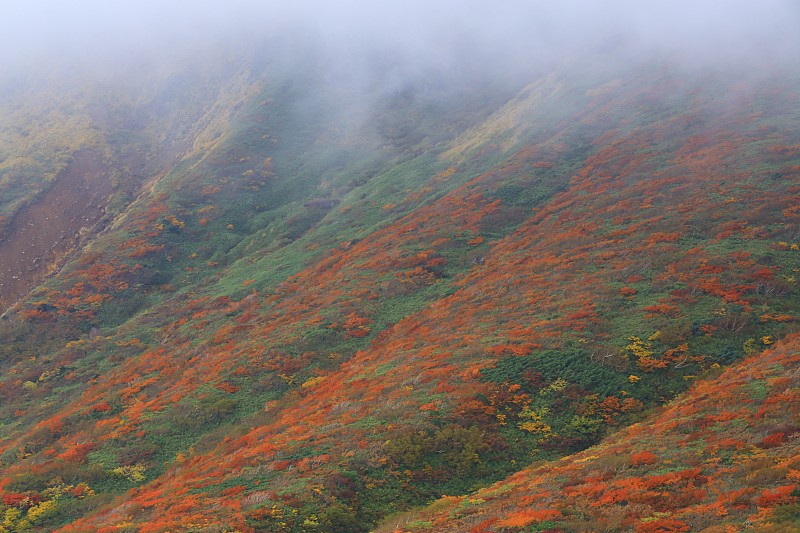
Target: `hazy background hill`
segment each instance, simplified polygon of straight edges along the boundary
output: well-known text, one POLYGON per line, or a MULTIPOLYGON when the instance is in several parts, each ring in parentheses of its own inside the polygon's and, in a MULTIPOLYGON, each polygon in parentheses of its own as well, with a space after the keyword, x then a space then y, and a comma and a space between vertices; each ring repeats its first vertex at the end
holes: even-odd
POLYGON ((598 523, 611 530, 680 531, 727 527, 795 528, 798 500, 795 427, 800 215, 800 71, 796 62, 798 9, 792 2, 595 6, 577 1, 561 7, 522 3, 303 4, 283 10, 250 2, 109 6, 97 1, 69 7, 36 2, 11 8, 11 30, 2 37, 0 128, 0 483, 3 531, 328 531, 403 530, 510 531, 579 530, 598 523))

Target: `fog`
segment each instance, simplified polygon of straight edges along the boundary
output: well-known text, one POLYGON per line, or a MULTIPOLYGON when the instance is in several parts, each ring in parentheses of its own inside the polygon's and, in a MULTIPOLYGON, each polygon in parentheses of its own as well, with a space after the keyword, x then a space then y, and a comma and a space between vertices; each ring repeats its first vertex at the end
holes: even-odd
POLYGON ((381 53, 412 69, 461 68, 478 68, 499 63, 507 70, 531 70, 590 54, 607 63, 638 61, 653 55, 692 67, 718 66, 773 67, 800 62, 800 3, 796 0, 735 0, 646 2, 631 0, 604 2, 572 0, 549 2, 514 0, 398 0, 386 1, 350 0, 317 1, 195 0, 77 0, 69 3, 56 0, 12 0, 4 8, 0 38, 0 74, 5 82, 31 72, 78 68, 95 68, 99 73, 120 70, 130 61, 167 62, 222 52, 239 53, 267 37, 282 34, 304 35, 329 52, 332 61, 357 62, 367 55, 381 53))
MULTIPOLYGON (((618 76, 618 71, 665 64, 691 73, 732 72, 735 80, 791 69, 797 77, 800 58, 800 0, 616 0, 548 0, 4 0, 0 28, 0 193, 0 207, 17 206, 35 196, 80 147, 97 149, 123 168, 129 191, 196 146, 210 146, 223 135, 225 120, 244 104, 248 89, 261 90, 279 100, 269 132, 285 141, 274 145, 275 160, 303 160, 302 173, 309 181, 326 175, 348 151, 412 155, 423 145, 442 145, 508 102, 541 75, 557 68, 562 75, 579 76, 577 87, 594 87, 618 76)), ((738 104, 732 96, 721 95, 704 113, 738 104)), ((566 116, 580 98, 558 100, 560 116, 566 116)))

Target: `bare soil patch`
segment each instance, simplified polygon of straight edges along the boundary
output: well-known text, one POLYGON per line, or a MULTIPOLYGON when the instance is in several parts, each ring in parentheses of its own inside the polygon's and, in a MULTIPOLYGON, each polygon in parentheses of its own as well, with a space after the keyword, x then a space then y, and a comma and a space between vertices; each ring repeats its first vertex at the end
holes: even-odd
POLYGON ((86 238, 101 229, 108 198, 115 188, 100 155, 92 151, 85 150, 76 153, 72 162, 59 174, 51 188, 40 196, 36 201, 19 212, 0 236, 0 312, 5 311, 46 277, 60 268, 66 259, 86 238))

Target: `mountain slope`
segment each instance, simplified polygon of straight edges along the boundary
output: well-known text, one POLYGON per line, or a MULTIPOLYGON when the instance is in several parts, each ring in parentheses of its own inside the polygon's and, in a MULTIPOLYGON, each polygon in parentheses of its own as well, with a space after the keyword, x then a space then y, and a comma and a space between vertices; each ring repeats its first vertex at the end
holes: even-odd
POLYGON ((227 67, 205 72, 190 63, 163 73, 133 72, 142 76, 137 80, 119 81, 110 73, 98 79, 97 72, 78 71, 19 80, 16 90, 4 92, 0 115, 3 119, 0 129, 0 308, 4 313, 43 280, 60 269, 73 252, 82 248, 118 216, 148 180, 166 171, 189 148, 193 138, 204 139, 204 129, 223 119, 240 88, 227 67))
POLYGON ((687 393, 639 424, 635 424, 585 452, 526 470, 470 496, 444 498, 425 511, 387 521, 378 531, 458 531, 631 530, 652 532, 753 530, 758 531, 800 531, 800 489, 800 449, 798 445, 798 365, 800 361, 800 337, 795 334, 712 378, 701 380, 687 393))
POLYGON ((326 89, 326 74, 289 69, 289 57, 233 77, 240 83, 204 107, 210 118, 194 130, 178 163, 150 180, 101 235, 4 317, 2 328, 2 486, 8 528, 85 531, 203 529, 360 531, 390 515, 447 494, 463 494, 506 476, 537 460, 553 459, 584 449, 684 391, 697 375, 761 350, 796 329, 799 301, 796 281, 800 139, 796 74, 689 73, 667 66, 589 73, 577 68, 541 78, 518 92, 452 77, 390 91, 364 107, 348 82, 326 89), (340 101, 359 102, 341 110, 340 101))

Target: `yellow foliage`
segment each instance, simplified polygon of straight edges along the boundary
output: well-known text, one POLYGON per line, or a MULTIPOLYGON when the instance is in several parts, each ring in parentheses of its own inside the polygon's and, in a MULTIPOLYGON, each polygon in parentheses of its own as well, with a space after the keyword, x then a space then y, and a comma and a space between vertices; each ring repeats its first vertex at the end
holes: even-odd
POLYGON ((300 386, 303 388, 308 388, 313 386, 321 382, 327 378, 324 376, 317 376, 308 379, 300 386))
POLYGON ((628 337, 630 344, 626 346, 626 350, 627 350, 639 359, 645 359, 650 357, 653 355, 652 346, 648 343, 646 343, 636 336, 628 337))
MULTIPOLYGON (((652 357, 654 353, 651 342, 646 342, 636 336, 628 337, 630 344, 626 346, 626 350, 637 358, 637 365, 646 372, 650 372, 656 369, 665 367, 667 363, 652 357)), ((647 339, 651 341, 660 337, 660 332, 657 331, 647 339)))
POLYGON ((567 381, 562 378, 558 378, 545 389, 543 389, 547 391, 558 392, 564 390, 568 385, 567 381))
POLYGON ((52 487, 50 487, 41 492, 42 494, 49 499, 56 499, 64 495, 64 492, 74 487, 71 485, 64 485, 63 482, 52 487))
POLYGON ((6 510, 3 516, 3 527, 10 529, 14 529, 17 522, 22 515, 21 511, 15 507, 11 507, 6 510))
POLYGON ((744 352, 747 356, 748 355, 752 354, 755 350, 755 339, 751 338, 750 338, 745 341, 743 345, 744 352))
POLYGON ((57 507, 57 503, 56 500, 46 500, 28 509, 27 514, 27 518, 30 522, 35 523, 43 517, 56 511, 57 507))
POLYGON ((534 410, 526 409, 519 414, 520 419, 529 419, 518 423, 519 428, 525 431, 535 433, 549 434, 551 431, 551 427, 544 421, 544 417, 549 413, 549 409, 542 407, 534 410))
POLYGON ((179 228, 183 228, 185 227, 185 223, 177 218, 175 215, 170 214, 164 218, 173 226, 179 228))
POLYGON ((66 343, 65 348, 68 349, 85 343, 87 341, 84 339, 78 339, 76 340, 70 341, 66 343))
POLYGON ((525 421, 518 424, 519 428, 525 431, 535 433, 541 433, 545 434, 550 433, 552 428, 547 424, 543 422, 539 421, 525 421))
POLYGON ((110 471, 110 473, 127 479, 134 482, 141 482, 146 479, 145 472, 146 468, 143 464, 132 465, 128 465, 116 468, 110 471))
POLYGON ((45 381, 58 374, 60 372, 57 370, 46 370, 39 375, 38 381, 45 381))

